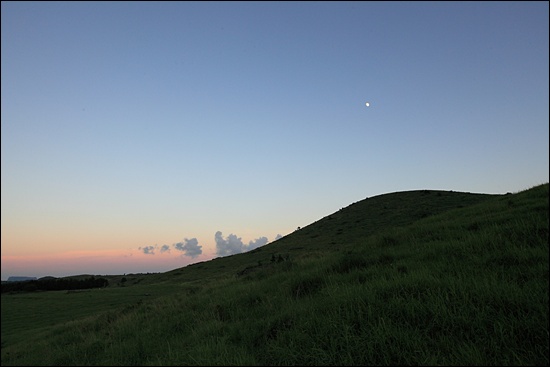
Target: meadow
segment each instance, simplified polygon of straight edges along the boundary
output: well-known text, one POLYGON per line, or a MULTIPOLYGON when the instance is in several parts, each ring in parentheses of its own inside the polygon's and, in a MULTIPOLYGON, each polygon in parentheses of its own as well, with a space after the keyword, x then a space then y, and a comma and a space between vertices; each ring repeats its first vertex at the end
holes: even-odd
POLYGON ((430 190, 399 192, 363 199, 267 245, 246 253, 219 258, 163 273, 109 276, 109 287, 76 292, 58 291, 2 293, 1 298, 1 365, 14 365, 375 365, 549 365, 549 187, 547 183, 520 192, 496 195, 430 190))

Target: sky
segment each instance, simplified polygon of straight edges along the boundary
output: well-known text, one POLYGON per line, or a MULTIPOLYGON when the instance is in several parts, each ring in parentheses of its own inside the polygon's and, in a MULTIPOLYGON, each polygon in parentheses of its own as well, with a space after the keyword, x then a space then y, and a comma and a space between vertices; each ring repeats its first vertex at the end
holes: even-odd
POLYGON ((314 2, 23 2, 1 1, 1 277, 95 275, 162 272, 263 246, 364 198, 392 192, 426 189, 498 194, 521 191, 549 181, 549 2, 532 2, 314 2))

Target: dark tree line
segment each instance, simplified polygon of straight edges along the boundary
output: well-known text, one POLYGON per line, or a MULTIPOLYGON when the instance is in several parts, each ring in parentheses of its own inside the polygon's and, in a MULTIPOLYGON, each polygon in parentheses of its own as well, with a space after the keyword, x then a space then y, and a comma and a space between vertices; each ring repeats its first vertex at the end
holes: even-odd
POLYGON ((26 281, 6 282, 2 282, 1 287, 1 293, 14 292, 50 291, 53 290, 75 290, 106 287, 109 283, 108 280, 104 278, 91 276, 90 278, 82 279, 81 280, 70 278, 52 278, 26 281))

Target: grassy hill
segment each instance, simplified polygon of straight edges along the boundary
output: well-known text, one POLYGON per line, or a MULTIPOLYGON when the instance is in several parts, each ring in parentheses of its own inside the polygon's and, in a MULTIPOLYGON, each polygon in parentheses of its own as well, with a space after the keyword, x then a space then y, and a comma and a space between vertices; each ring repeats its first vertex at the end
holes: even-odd
POLYGON ((494 195, 428 190, 391 193, 358 201, 276 241, 247 253, 219 258, 158 274, 130 274, 110 277, 110 287, 82 292, 57 291, 7 294, 1 295, 1 365, 534 365, 549 365, 549 251, 548 247, 549 207, 548 183, 514 194, 494 195))

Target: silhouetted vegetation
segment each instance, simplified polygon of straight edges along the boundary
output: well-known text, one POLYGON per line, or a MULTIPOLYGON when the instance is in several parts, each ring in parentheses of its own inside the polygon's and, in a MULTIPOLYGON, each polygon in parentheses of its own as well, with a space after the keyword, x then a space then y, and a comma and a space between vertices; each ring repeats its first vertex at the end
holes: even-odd
POLYGON ((12 292, 23 292, 46 291, 71 290, 80 290, 94 288, 102 288, 108 286, 109 282, 106 278, 92 276, 86 279, 64 278, 51 278, 27 281, 7 282, 2 282, 1 287, 1 293, 12 292))

